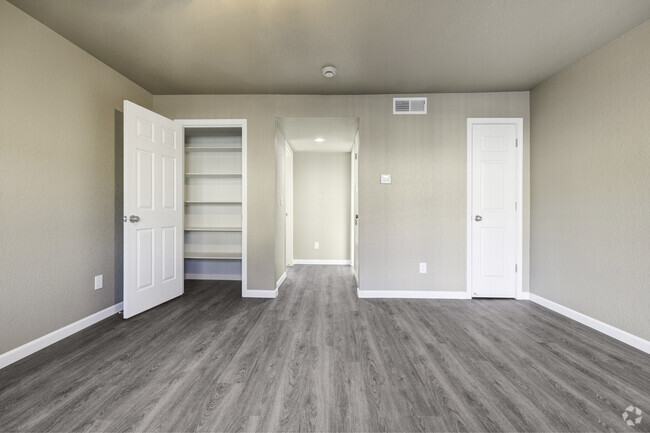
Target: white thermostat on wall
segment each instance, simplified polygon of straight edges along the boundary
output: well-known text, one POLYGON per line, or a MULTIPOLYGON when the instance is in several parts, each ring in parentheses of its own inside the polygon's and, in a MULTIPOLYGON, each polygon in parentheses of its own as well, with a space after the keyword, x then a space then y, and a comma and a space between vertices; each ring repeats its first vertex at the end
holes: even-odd
POLYGON ((383 184, 391 184, 391 174, 381 174, 380 177, 380 183, 383 184))

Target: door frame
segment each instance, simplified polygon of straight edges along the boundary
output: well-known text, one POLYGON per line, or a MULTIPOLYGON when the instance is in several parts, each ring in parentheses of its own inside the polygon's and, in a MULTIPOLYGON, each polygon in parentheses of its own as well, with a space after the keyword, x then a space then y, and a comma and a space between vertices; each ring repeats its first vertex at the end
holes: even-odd
POLYGON ((356 229, 355 224, 355 211, 354 207, 355 179, 355 154, 356 156, 355 144, 353 144, 350 155, 350 180, 351 178, 350 187, 350 235, 349 244, 350 266, 354 268, 355 264, 355 259, 354 255, 355 251, 354 245, 355 233, 356 229))
POLYGON ((285 212, 285 267, 292 267, 294 258, 294 242, 293 238, 294 232, 294 216, 293 212, 294 206, 293 187, 294 183, 293 168, 293 161, 294 153, 292 148, 283 136, 284 144, 285 180, 284 178, 285 212))
POLYGON ((467 118, 467 217, 466 221, 467 239, 467 249, 466 253, 467 265, 467 298, 472 300, 472 271, 473 267, 472 258, 472 223, 473 163, 472 126, 479 124, 515 124, 517 129, 516 134, 517 139, 516 154, 516 198, 517 202, 516 217, 516 262, 517 269, 515 281, 515 299, 523 299, 522 295, 523 291, 523 247, 523 118, 520 117, 516 118, 467 118))
POLYGON ((358 188, 358 172, 359 165, 358 161, 359 149, 359 125, 360 121, 357 117, 357 129, 351 151, 351 175, 350 190, 351 194, 350 199, 350 265, 353 269, 354 275, 358 286, 358 277, 357 273, 358 263, 358 248, 357 244, 358 234, 358 188))

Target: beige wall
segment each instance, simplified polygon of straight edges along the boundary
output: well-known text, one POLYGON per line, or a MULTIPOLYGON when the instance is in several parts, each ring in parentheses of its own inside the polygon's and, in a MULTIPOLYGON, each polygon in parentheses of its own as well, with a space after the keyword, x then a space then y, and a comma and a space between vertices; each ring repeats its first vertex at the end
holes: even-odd
POLYGON ((362 290, 418 290, 465 291, 466 285, 466 117, 524 117, 525 194, 524 213, 524 288, 527 292, 528 150, 529 92, 506 92, 502 93, 429 94, 429 115, 392 115, 392 95, 348 95, 332 96, 310 95, 190 95, 154 96, 154 110, 171 118, 248 118, 249 254, 249 290, 273 290, 275 286, 275 119, 279 117, 358 117, 360 122, 359 186, 360 244, 360 278, 362 290), (392 173, 394 182, 389 186, 378 184, 380 173, 392 173), (428 262, 428 274, 418 274, 418 262, 428 262))
POLYGON ((350 260, 350 180, 351 174, 350 153, 294 152, 294 259, 299 260, 350 260), (319 250, 314 249, 314 242, 319 242, 319 250))
POLYGON ((0 354, 115 304, 121 297, 121 287, 115 293, 115 275, 120 254, 116 254, 116 165, 116 124, 119 130, 122 99, 128 99, 145 106, 152 106, 152 95, 3 0, 0 0, 0 166, 0 262, 1 266, 0 311, 0 354), (103 274, 105 288, 94 292, 94 275, 103 274))
POLYGON ((650 170, 650 21, 640 26, 541 84, 531 94, 532 189, 531 240, 531 292, 646 339, 650 339, 650 170))
POLYGON ((286 221, 285 217, 286 213, 285 182, 285 150, 286 140, 278 127, 275 134, 275 257, 275 281, 277 282, 285 272, 286 258, 286 251, 285 247, 286 241, 286 221))

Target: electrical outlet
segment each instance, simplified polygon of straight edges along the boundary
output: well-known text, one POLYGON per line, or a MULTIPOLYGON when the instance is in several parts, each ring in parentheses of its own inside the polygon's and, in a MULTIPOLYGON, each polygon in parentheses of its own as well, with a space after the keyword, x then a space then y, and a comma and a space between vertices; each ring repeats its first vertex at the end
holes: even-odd
POLYGON ((95 290, 101 289, 103 286, 103 275, 97 275, 99 276, 95 276, 95 290))
POLYGON ((319 249, 319 242, 314 242, 314 249, 319 249))
POLYGON ((427 263, 420 263, 419 265, 419 269, 420 273, 425 274, 427 273, 427 263))

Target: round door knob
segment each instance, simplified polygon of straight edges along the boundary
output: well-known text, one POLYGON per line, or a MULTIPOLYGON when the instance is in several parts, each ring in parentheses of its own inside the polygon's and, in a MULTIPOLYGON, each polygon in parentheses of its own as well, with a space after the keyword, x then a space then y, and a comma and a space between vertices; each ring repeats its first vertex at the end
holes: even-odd
POLYGON ((482 221, 482 216, 478 215, 476 215, 474 219, 476 219, 474 220, 478 222, 482 221))
POLYGON ((129 217, 129 221, 132 223, 136 223, 140 221, 140 220, 139 216, 132 215, 129 217))

